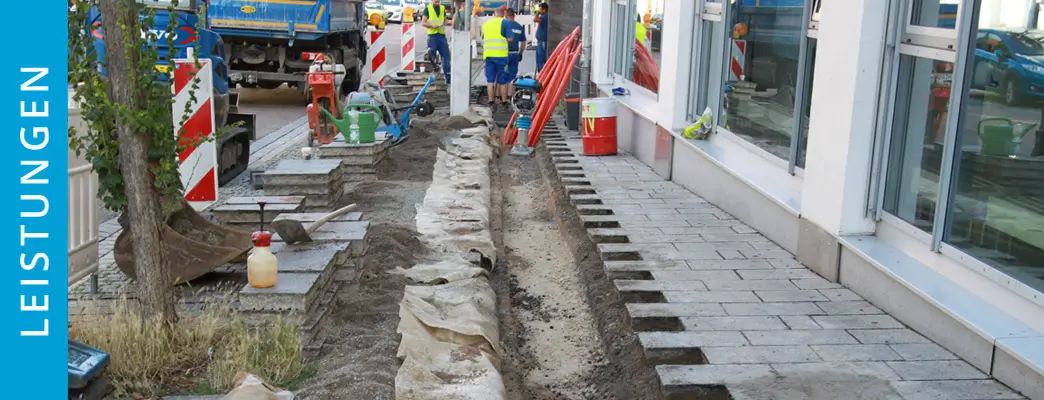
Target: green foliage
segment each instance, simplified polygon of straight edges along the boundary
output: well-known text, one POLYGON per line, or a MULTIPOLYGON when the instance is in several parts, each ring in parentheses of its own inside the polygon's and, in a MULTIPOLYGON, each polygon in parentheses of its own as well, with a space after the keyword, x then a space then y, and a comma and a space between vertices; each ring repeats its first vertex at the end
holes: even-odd
MULTIPOLYGON (((69 128, 70 149, 85 157, 99 177, 99 197, 106 208, 120 213, 127 205, 126 190, 118 161, 119 147, 117 128, 126 127, 137 134, 148 136, 150 143, 147 163, 153 166, 155 189, 160 194, 162 205, 166 212, 180 207, 183 189, 178 172, 177 154, 187 148, 197 146, 207 140, 213 140, 226 130, 221 130, 205 138, 185 141, 174 134, 172 78, 162 81, 163 75, 174 72, 173 56, 163 61, 159 54, 160 34, 164 35, 166 49, 175 49, 177 22, 176 0, 168 9, 172 16, 164 32, 157 32, 152 29, 157 11, 131 0, 121 0, 121 15, 103 18, 117 18, 124 33, 121 39, 126 45, 125 56, 129 62, 132 99, 131 104, 119 104, 113 100, 109 79, 101 73, 102 68, 107 69, 107 62, 98 58, 92 29, 101 30, 101 26, 89 26, 94 21, 87 21, 92 2, 77 1, 70 13, 68 22, 70 82, 76 85, 72 100, 80 105, 82 117, 87 126, 87 132, 77 132, 73 127, 69 128), (137 13, 142 18, 128 24, 124 16, 129 12, 137 13), (165 73, 157 68, 163 62, 168 66, 165 73)), ((195 76, 189 90, 191 100, 187 105, 180 127, 187 121, 191 105, 195 102, 200 80, 195 76)), ((194 44, 194 54, 199 54, 199 41, 194 44)), ((106 58, 119 56, 107 50, 106 58)), ((202 65, 195 59, 197 68, 202 65)))

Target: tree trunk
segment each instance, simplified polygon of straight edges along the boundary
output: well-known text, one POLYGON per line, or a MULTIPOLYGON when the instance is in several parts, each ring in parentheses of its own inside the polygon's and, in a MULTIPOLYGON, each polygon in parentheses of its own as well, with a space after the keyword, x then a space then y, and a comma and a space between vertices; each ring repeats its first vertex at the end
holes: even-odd
MULTIPOLYGON (((148 158, 152 132, 136 132, 115 115, 119 145, 118 160, 125 187, 127 200, 125 226, 132 240, 134 257, 137 261, 135 267, 137 294, 143 315, 160 318, 167 323, 176 322, 175 299, 168 262, 163 256, 161 245, 161 232, 166 223, 162 212, 159 193, 155 188, 151 165, 148 158)), ((133 75, 140 60, 140 48, 136 39, 131 47, 124 40, 125 35, 135 39, 140 37, 139 17, 133 6, 135 0, 100 0, 98 5, 101 12, 111 101, 124 105, 132 110, 139 110, 147 107, 134 82, 133 75)))

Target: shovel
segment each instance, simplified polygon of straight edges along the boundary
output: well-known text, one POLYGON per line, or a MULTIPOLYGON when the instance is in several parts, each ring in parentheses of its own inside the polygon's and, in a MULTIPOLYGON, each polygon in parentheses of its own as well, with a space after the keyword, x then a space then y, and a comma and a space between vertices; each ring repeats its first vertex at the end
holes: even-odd
POLYGON ((305 229, 301 221, 293 220, 284 220, 274 221, 272 224, 275 231, 285 243, 290 244, 301 242, 307 242, 311 241, 311 234, 315 232, 319 227, 332 219, 357 209, 357 204, 351 204, 326 215, 313 222, 309 228, 305 229))

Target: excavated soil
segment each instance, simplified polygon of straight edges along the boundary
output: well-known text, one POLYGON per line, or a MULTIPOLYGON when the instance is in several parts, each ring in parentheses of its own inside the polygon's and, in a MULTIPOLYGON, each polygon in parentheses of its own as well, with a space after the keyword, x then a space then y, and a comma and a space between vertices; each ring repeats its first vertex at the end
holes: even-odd
POLYGON ((400 364, 396 354, 399 338, 396 330, 398 323, 398 307, 406 282, 404 277, 386 273, 397 267, 409 268, 423 258, 426 250, 415 232, 416 205, 422 203, 425 192, 430 184, 437 148, 442 137, 449 133, 443 126, 428 124, 412 130, 409 140, 393 148, 379 166, 377 181, 346 185, 343 204, 357 203, 369 225, 366 254, 356 260, 358 280, 342 287, 320 331, 325 343, 315 364, 318 374, 304 383, 296 395, 304 400, 394 399, 394 380, 400 364))
POLYGON ((502 372, 511 400, 590 399, 619 399, 624 400, 661 399, 658 382, 651 368, 645 366, 641 349, 627 319, 625 309, 611 282, 606 277, 595 245, 589 240, 576 212, 569 204, 545 151, 541 149, 534 158, 521 158, 504 155, 498 159, 494 168, 494 237, 501 253, 490 280, 498 294, 505 363, 502 372))

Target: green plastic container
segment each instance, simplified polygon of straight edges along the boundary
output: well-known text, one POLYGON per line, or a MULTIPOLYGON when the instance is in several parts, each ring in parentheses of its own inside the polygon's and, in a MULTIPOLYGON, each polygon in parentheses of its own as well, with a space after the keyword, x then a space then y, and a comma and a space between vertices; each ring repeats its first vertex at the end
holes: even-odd
MULTIPOLYGON (((344 112, 346 116, 351 116, 350 111, 354 109, 358 111, 358 120, 360 143, 371 143, 375 141, 375 133, 379 123, 383 120, 383 115, 379 107, 367 104, 350 104, 345 108, 344 112), (364 110, 373 110, 371 111, 362 111, 364 110)), ((347 136, 349 132, 341 132, 347 136)))
POLYGON ((1016 146, 1027 133, 1038 124, 1025 124, 1021 131, 1016 131, 1016 125, 1012 120, 1005 118, 987 118, 980 121, 978 125, 978 133, 981 143, 981 153, 986 155, 999 156, 1013 156, 1017 151, 1016 146))

